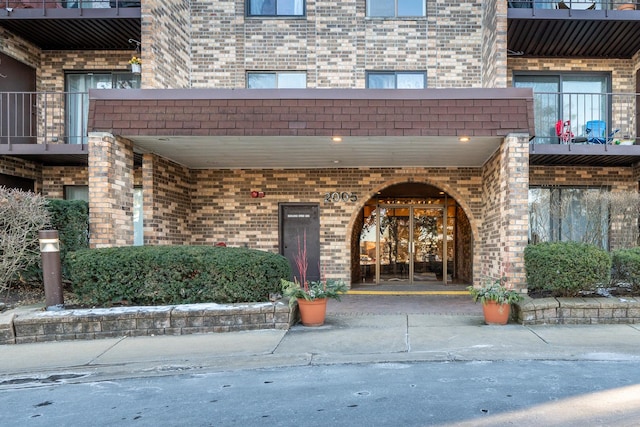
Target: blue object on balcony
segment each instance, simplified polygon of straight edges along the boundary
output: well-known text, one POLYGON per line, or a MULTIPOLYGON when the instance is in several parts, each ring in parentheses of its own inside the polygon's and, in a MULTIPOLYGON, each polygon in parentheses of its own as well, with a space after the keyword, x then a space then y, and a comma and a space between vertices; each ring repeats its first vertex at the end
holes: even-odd
POLYGON ((606 125, 605 121, 599 120, 593 120, 591 121, 587 121, 586 124, 587 142, 595 144, 606 144, 606 125))
POLYGON ((587 142, 594 144, 603 144, 612 143, 613 137, 620 129, 615 129, 607 135, 606 130, 606 122, 601 120, 595 120, 591 121, 587 121, 585 130, 587 134, 587 142))

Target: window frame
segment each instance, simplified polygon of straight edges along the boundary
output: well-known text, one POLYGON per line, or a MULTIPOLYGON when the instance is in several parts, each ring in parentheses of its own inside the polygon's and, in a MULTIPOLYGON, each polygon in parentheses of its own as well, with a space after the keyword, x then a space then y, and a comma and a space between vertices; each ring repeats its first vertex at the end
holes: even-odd
POLYGON ((401 71, 365 71, 365 87, 368 89, 423 89, 427 88, 427 71, 411 70, 405 70, 401 71), (420 88, 398 88, 398 75, 402 75, 404 74, 421 75, 423 78, 423 86, 420 88), (374 75, 392 75, 394 78, 394 88, 382 88, 370 87, 369 77, 374 75))
POLYGON ((427 18, 427 0, 420 0, 422 3, 422 8, 423 10, 422 15, 399 15, 398 13, 400 0, 394 0, 394 15, 371 15, 371 3, 379 0, 366 0, 365 9, 365 14, 366 18, 377 19, 406 19, 427 18))
MULTIPOLYGON (((570 118, 565 116, 565 110, 566 100, 581 92, 572 92, 564 89, 564 83, 572 81, 572 79, 593 77, 592 82, 597 82, 604 83, 605 91, 602 95, 604 106, 603 112, 606 124, 606 129, 612 129, 613 107, 613 100, 611 96, 612 90, 612 73, 609 71, 563 71, 559 70, 541 71, 515 70, 512 73, 512 79, 511 86, 515 88, 520 87, 531 87, 534 91, 534 111, 538 109, 538 103, 540 98, 536 98, 536 93, 543 94, 548 93, 544 91, 535 91, 534 85, 537 83, 535 79, 545 77, 556 80, 552 83, 557 85, 557 90, 550 93, 556 93, 559 95, 555 99, 554 113, 556 117, 551 120, 555 123, 558 120, 566 120, 570 118), (530 78, 527 82, 529 86, 517 86, 520 80, 525 80, 528 76, 530 78)), ((535 113, 536 125, 536 141, 533 142, 547 144, 557 140, 557 136, 553 133, 546 135, 545 130, 550 132, 548 120, 543 115, 535 113)))
POLYGON ((277 4, 279 0, 274 0, 275 4, 276 12, 275 14, 253 14, 251 11, 252 0, 246 0, 245 5, 245 16, 248 18, 274 18, 283 19, 281 18, 293 19, 306 18, 306 0, 302 0, 302 13, 298 15, 294 14, 293 15, 287 14, 277 14, 277 4))
MULTIPOLYGON (((588 191, 610 192, 611 188, 607 186, 568 186, 546 185, 529 186, 528 193, 528 212, 529 216, 528 233, 528 237, 529 243, 575 241, 584 241, 584 235, 582 235, 580 240, 572 240, 566 238, 568 232, 563 229, 563 223, 574 223, 575 217, 571 211, 567 212, 562 212, 563 206, 573 201, 571 197, 573 192, 577 190, 582 190, 581 200, 588 191), (534 239, 533 236, 539 228, 533 223, 535 216, 532 207, 532 190, 544 190, 548 191, 548 202, 547 211, 541 213, 546 217, 541 221, 537 221, 548 228, 542 233, 549 237, 545 238, 534 239), (569 199, 563 197, 563 192, 569 192, 569 199)), ((602 239, 604 239, 596 245, 606 250, 610 250, 611 238, 611 213, 608 204, 600 207, 602 210, 598 221, 603 232, 602 239)))
POLYGON ((291 70, 291 71, 253 71, 247 71, 245 79, 246 81, 246 88, 249 89, 306 89, 308 86, 308 80, 307 82, 308 75, 306 71, 291 70), (257 75, 259 74, 270 75, 275 75, 276 85, 272 88, 258 88, 249 86, 249 75, 257 75), (294 88, 281 87, 278 85, 279 81, 279 77, 287 74, 295 74, 304 75, 304 79, 305 83, 304 87, 292 87, 294 88))
POLYGON ((65 144, 88 144, 88 108, 89 104, 88 91, 95 88, 87 86, 85 90, 76 92, 71 90, 72 80, 73 76, 82 76, 84 80, 83 85, 86 84, 88 76, 97 76, 110 77, 110 87, 105 89, 119 89, 124 90, 141 88, 141 76, 130 71, 125 71, 124 70, 70 70, 64 72, 64 84, 65 92, 64 107, 65 115, 64 122, 66 138, 65 144), (135 85, 127 88, 123 87, 123 83, 135 81, 135 85), (79 135, 72 134, 74 129, 79 135), (117 87, 119 82, 121 87, 117 87))
POLYGON ((89 184, 73 184, 71 185, 63 185, 63 194, 64 200, 81 200, 89 202, 89 184), (73 190, 75 190, 79 192, 86 193, 86 198, 82 198, 74 197, 73 190))

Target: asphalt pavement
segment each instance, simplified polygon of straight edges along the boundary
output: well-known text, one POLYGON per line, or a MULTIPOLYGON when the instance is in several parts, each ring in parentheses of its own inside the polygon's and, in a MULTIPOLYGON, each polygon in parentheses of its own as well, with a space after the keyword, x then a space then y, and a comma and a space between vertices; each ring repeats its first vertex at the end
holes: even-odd
POLYGON ((418 297, 409 297, 415 306, 396 299, 393 304, 372 297, 346 296, 341 303, 331 301, 325 325, 320 327, 293 326, 290 330, 264 330, 176 336, 127 337, 82 341, 68 341, 0 346, 0 388, 5 384, 15 384, 16 378, 40 380, 63 376, 104 375, 109 377, 164 374, 197 369, 220 371, 272 367, 390 362, 453 361, 555 360, 640 361, 640 324, 590 325, 547 325, 525 326, 514 324, 491 326, 484 324, 479 305, 470 304, 460 297, 423 297, 431 303, 420 304, 418 297), (368 298, 364 303, 358 298, 368 298))

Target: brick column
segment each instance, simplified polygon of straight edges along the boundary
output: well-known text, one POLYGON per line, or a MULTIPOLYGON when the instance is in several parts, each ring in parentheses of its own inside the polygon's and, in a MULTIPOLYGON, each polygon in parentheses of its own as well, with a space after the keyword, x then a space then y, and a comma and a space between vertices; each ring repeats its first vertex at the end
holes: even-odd
POLYGON ((89 136, 88 176, 89 186, 90 238, 90 246, 94 248, 133 245, 133 147, 130 141, 116 137, 108 133, 92 132, 89 136))
POLYGON ((528 134, 511 134, 504 139, 499 149, 483 167, 483 181, 482 185, 483 201, 482 223, 479 229, 479 240, 474 246, 474 280, 476 284, 507 277, 509 285, 516 289, 526 289, 523 252, 528 242, 528 189, 529 181, 528 148, 528 134), (479 259, 479 266, 475 265, 479 259))
POLYGON ((502 245, 501 252, 501 269, 508 278, 508 284, 519 290, 527 288, 524 264, 524 250, 528 243, 528 228, 529 224, 528 207, 529 172, 529 134, 511 134, 504 140, 502 153, 504 173, 500 175, 504 181, 500 184, 504 191, 504 202, 502 215, 501 238, 502 245))

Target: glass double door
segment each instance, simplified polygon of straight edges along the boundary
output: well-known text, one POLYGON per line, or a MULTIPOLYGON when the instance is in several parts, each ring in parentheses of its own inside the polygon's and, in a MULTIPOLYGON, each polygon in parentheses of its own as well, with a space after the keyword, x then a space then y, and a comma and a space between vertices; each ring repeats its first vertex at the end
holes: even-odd
POLYGON ((446 282, 451 265, 447 263, 444 254, 451 253, 451 248, 447 248, 448 240, 452 240, 452 236, 444 232, 443 224, 447 224, 447 210, 442 207, 418 205, 379 205, 370 209, 361 238, 361 269, 363 273, 363 280, 383 284, 401 283, 408 284, 427 282, 446 282))

